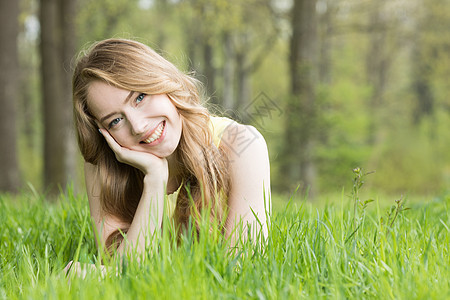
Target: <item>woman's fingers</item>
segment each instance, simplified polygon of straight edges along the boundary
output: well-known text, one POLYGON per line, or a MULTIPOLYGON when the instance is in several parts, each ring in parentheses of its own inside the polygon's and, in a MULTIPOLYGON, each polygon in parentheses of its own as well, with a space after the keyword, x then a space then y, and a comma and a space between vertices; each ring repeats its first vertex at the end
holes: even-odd
POLYGON ((116 142, 114 138, 110 135, 108 131, 104 129, 98 129, 105 138, 109 146, 113 151, 115 154, 118 161, 125 163, 132 163, 130 164, 136 163, 133 161, 133 157, 127 157, 127 152, 130 152, 130 150, 121 146, 121 145, 116 142))
MULTIPOLYGON (((100 265, 99 268, 94 264, 88 264, 77 262, 70 261, 63 271, 64 272, 64 276, 68 278, 70 283, 71 278, 76 277, 83 279, 85 279, 88 273, 94 273, 99 271, 100 275, 104 278, 104 277, 107 273, 108 269, 103 265, 100 265)), ((117 269, 116 270, 116 275, 120 274, 119 273, 117 269)))
POLYGON ((116 158, 119 162, 125 163, 139 169, 145 173, 143 174, 148 174, 151 170, 155 171, 163 169, 167 169, 167 164, 166 160, 151 154, 128 149, 124 147, 117 143, 115 139, 111 136, 107 130, 103 129, 99 129, 99 130, 106 140, 109 146, 115 154, 116 158))
POLYGON ((71 266, 72 268, 73 261, 70 261, 66 266, 64 269, 64 273, 67 277, 69 270, 70 272, 71 266))
POLYGON ((103 129, 99 129, 99 132, 103 135, 107 142, 110 147, 116 154, 121 151, 121 147, 109 133, 107 130, 103 129))

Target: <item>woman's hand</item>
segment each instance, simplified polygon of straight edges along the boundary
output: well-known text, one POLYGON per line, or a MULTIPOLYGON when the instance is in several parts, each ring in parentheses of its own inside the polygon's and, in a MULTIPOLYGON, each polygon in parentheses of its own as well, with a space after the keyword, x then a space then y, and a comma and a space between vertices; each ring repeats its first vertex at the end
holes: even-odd
MULTIPOLYGON (((66 278, 68 278, 69 285, 70 283, 72 278, 77 277, 81 279, 85 279, 88 273, 88 272, 95 273, 93 272, 98 272, 100 274, 100 278, 104 278, 107 273, 108 269, 111 270, 111 268, 107 269, 104 265, 100 265, 99 269, 96 264, 89 264, 77 262, 70 261, 63 270, 62 275, 66 278)), ((119 273, 117 267, 116 269, 116 277, 119 273)))
POLYGON ((168 176, 168 163, 166 158, 161 158, 156 156, 152 154, 129 149, 122 146, 116 142, 114 138, 110 135, 108 131, 104 129, 98 129, 105 138, 109 146, 113 151, 118 161, 129 165, 134 167, 140 170, 147 176, 163 179, 167 182, 168 176))

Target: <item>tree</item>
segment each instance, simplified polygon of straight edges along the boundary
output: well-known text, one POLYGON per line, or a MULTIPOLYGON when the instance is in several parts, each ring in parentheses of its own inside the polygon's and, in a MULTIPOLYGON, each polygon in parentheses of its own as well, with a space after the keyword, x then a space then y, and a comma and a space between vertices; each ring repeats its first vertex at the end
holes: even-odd
POLYGON ((370 119, 368 134, 368 143, 372 145, 376 144, 380 142, 378 133, 382 122, 380 111, 385 103, 385 95, 388 83, 388 75, 394 51, 389 51, 388 46, 388 31, 392 21, 387 19, 385 0, 370 3, 369 10, 369 18, 368 31, 370 35, 369 47, 366 56, 366 69, 367 79, 372 89, 368 107, 369 111, 370 119))
POLYGON ((1 168, 0 177, 0 191, 16 192, 19 186, 19 173, 16 142, 18 134, 16 122, 16 101, 18 90, 18 62, 17 47, 18 25, 19 6, 18 1, 0 0, 0 19, 2 22, 0 28, 0 93, 0 136, 1 140, 0 147, 0 164, 1 168))
MULTIPOLYGON (((150 15, 140 12, 137 8, 137 1, 121 0, 78 0, 79 8, 76 13, 77 25, 77 29, 80 34, 76 37, 79 42, 79 46, 83 46, 89 43, 107 38, 122 36, 129 36, 132 31, 135 35, 136 32, 147 33, 144 36, 150 32, 156 31, 158 36, 158 42, 162 42, 160 32, 165 30, 166 23, 162 19, 162 14, 150 15), (156 26, 157 30, 153 30, 156 26)), ((165 9, 164 4, 160 4, 165 0, 154 0, 159 12, 165 9)), ((67 4, 76 5, 67 0, 67 4)), ((171 11, 169 6, 166 10, 171 11)), ((73 22, 73 18, 69 19, 73 22)))
POLYGON ((331 82, 331 67, 332 63, 331 59, 332 47, 332 38, 334 31, 334 18, 338 7, 336 1, 330 0, 321 0, 317 2, 318 11, 319 15, 318 20, 319 44, 319 52, 318 50, 320 56, 319 61, 319 82, 324 85, 329 85, 331 82))
POLYGON ((44 185, 50 194, 56 195, 60 188, 65 188, 69 180, 75 178, 76 149, 73 130, 71 95, 71 77, 69 64, 74 55, 75 39, 74 19, 76 1, 66 0, 41 0, 40 5, 41 40, 40 44, 41 62, 43 106, 44 134, 44 185))
POLYGON ((211 102, 224 108, 227 114, 245 123, 251 122, 250 114, 247 110, 252 98, 251 77, 259 68, 270 52, 279 36, 280 29, 276 23, 276 18, 272 9, 270 0, 256 0, 248 1, 234 0, 230 1, 218 0, 187 0, 180 2, 179 8, 182 13, 181 17, 187 51, 189 59, 189 69, 198 71, 202 76, 200 78, 203 82, 208 96, 212 96, 211 102))
POLYGON ((254 112, 250 106, 252 99, 252 77, 268 56, 268 55, 275 45, 280 33, 281 29, 278 23, 280 17, 273 7, 271 1, 267 0, 254 0, 244 2, 236 6, 234 15, 237 20, 235 26, 226 25, 223 29, 227 38, 225 41, 223 75, 224 73, 224 108, 236 111, 235 117, 239 119, 244 123, 254 123, 254 112), (226 78, 226 73, 231 74, 231 70, 226 69, 233 69, 236 80, 234 80, 235 100, 231 99, 228 91, 225 91, 226 83, 232 81, 226 78), (232 68, 228 67, 232 64, 232 68))
POLYGON ((310 195, 314 194, 316 175, 316 170, 313 153, 314 147, 314 135, 316 119, 315 99, 316 95, 315 84, 317 76, 317 31, 316 0, 295 0, 292 10, 292 35, 290 41, 290 61, 291 95, 288 99, 287 106, 285 110, 285 133, 282 168, 284 175, 279 185, 285 189, 300 183, 303 192, 310 191, 310 195))
POLYGON ((416 22, 415 34, 413 40, 413 47, 411 55, 412 75, 412 89, 415 94, 415 101, 412 113, 412 117, 414 125, 419 125, 424 118, 428 117, 434 117, 435 112, 441 110, 449 110, 450 106, 448 95, 448 82, 449 58, 448 54, 450 47, 450 43, 448 38, 450 34, 448 23, 450 12, 449 5, 444 2, 435 0, 427 0, 422 2, 418 8, 418 16, 416 22), (439 91, 440 81, 441 77, 447 88, 443 91, 439 91), (440 99, 439 94, 446 95, 440 99))

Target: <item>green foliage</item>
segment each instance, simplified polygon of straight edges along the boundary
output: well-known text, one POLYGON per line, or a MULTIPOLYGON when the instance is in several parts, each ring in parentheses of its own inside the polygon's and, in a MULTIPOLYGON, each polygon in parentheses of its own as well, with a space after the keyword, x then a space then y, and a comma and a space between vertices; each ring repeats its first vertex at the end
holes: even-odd
POLYGON ((372 152, 370 146, 366 144, 368 123, 369 118, 365 109, 365 104, 360 100, 367 97, 370 91, 368 87, 344 78, 336 81, 332 86, 324 87, 319 88, 319 98, 321 109, 321 123, 318 135, 319 137, 316 154, 318 166, 321 171, 319 182, 321 190, 335 190, 340 187, 347 185, 348 172, 356 165, 361 165, 368 161, 372 152))
MULTIPOLYGON (((330 81, 317 83, 316 98, 318 120, 314 153, 317 170, 318 191, 326 193, 343 187, 349 188, 350 182, 346 179, 354 166, 361 165, 378 171, 368 186, 387 193, 438 193, 450 185, 450 150, 449 79, 450 62, 448 53, 450 5, 448 1, 426 0, 421 2, 383 1, 322 1, 329 9, 331 32, 321 32, 320 42, 328 42, 330 81), (386 39, 380 45, 386 67, 383 101, 374 113, 369 104, 375 88, 368 80, 369 51, 374 34, 386 33, 386 39), (418 61, 423 63, 424 71, 420 78, 428 83, 434 99, 434 111, 415 126, 411 120, 419 100, 414 85, 418 61), (371 14, 377 6, 384 15, 383 26, 367 29, 371 14), (376 138, 373 144, 368 142, 372 129, 376 138)), ((261 64, 251 71, 252 94, 249 99, 235 99, 239 101, 251 100, 263 91, 283 109, 290 96, 289 52, 290 22, 289 6, 282 1, 251 1, 231 0, 147 1, 79 0, 76 38, 79 50, 96 40, 112 37, 135 38, 153 47, 182 69, 187 70, 192 67, 201 73, 204 65, 202 44, 206 39, 213 48, 212 64, 214 68, 216 93, 212 96, 221 101, 224 87, 223 67, 230 62, 234 67, 234 95, 237 88, 237 54, 246 54, 246 68, 262 57, 261 64), (223 34, 231 34, 235 57, 231 58, 224 57, 223 34), (144 8, 143 2, 150 4, 144 8)), ((38 40, 25 25, 37 15, 39 4, 36 0, 21 1, 19 48, 21 72, 21 87, 18 93, 18 121, 20 132, 18 139, 21 173, 24 185, 29 181, 40 190, 45 190, 40 181, 42 177, 42 125, 39 69, 38 40)), ((281 178, 284 171, 281 166, 285 114, 267 120, 265 128, 259 128, 266 138, 270 151, 272 178, 281 178)))
MULTIPOLYGON (((119 274, 111 269, 103 275, 96 271, 88 271, 85 279, 74 277, 68 280, 62 272, 63 267, 77 255, 82 263, 98 263, 86 198, 69 194, 60 198, 59 204, 50 204, 40 195, 23 194, 17 198, 4 195, 0 197, 1 246, 0 251, 0 298, 15 299, 57 299, 110 298, 114 299, 159 298, 207 299, 212 297, 227 298, 275 299, 324 298, 342 299, 349 298, 376 298, 388 299, 415 298, 442 299, 450 296, 450 272, 449 267, 450 224, 449 196, 440 197, 427 204, 417 203, 406 213, 397 214, 395 221, 380 223, 381 213, 367 210, 365 220, 359 225, 358 234, 348 238, 348 229, 353 222, 353 203, 329 204, 320 210, 307 203, 298 208, 291 202, 273 216, 268 240, 261 245, 243 242, 235 252, 230 253, 220 236, 205 234, 210 231, 206 228, 198 241, 188 234, 177 248, 169 235, 163 235, 141 264, 130 262, 119 267, 119 274)), ((361 185, 363 179, 356 171, 355 188, 361 185)), ((359 197, 354 194, 353 200, 359 197)))
POLYGON ((80 34, 79 37, 82 45, 87 42, 91 43, 98 40, 112 37, 118 34, 132 34, 132 26, 134 22, 129 22, 128 20, 134 17, 134 14, 137 10, 137 1, 118 0, 102 0, 98 1, 86 0, 80 0, 80 10, 76 19, 80 34))
POLYGON ((448 130, 450 123, 450 118, 444 114, 437 114, 434 120, 429 118, 422 121, 421 126, 414 128, 404 128, 397 131, 392 131, 387 139, 385 144, 378 149, 379 153, 373 156, 370 168, 376 168, 377 174, 373 179, 373 187, 377 189, 382 188, 386 191, 399 193, 411 192, 425 194, 440 190, 449 185, 449 178, 448 171, 450 159, 448 152, 447 142, 450 137, 448 130))

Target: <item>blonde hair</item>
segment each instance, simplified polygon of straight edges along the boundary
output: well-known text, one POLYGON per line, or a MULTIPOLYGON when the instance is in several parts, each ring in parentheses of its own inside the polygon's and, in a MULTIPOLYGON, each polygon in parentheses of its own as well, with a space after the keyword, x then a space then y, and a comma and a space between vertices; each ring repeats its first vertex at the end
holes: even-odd
MULTIPOLYGON (((223 224, 223 202, 230 189, 230 176, 228 172, 227 162, 222 152, 214 146, 211 132, 209 128, 210 115, 207 109, 202 105, 199 93, 199 84, 197 80, 185 74, 149 47, 136 41, 120 39, 109 39, 94 44, 78 61, 73 74, 73 94, 74 116, 79 146, 85 161, 96 166, 100 180, 100 201, 104 212, 117 217, 127 224, 131 224, 143 190, 143 174, 137 169, 117 161, 113 152, 98 131, 94 117, 91 113, 87 104, 89 86, 93 81, 100 80, 121 89, 149 94, 167 94, 179 113, 182 121, 182 133, 176 153, 178 160, 182 164, 183 186, 178 194, 174 217, 175 222, 182 228, 187 228, 191 216, 198 232, 199 213, 206 207, 211 208, 211 218, 219 219, 219 224, 223 224)), ((106 246, 110 251, 117 247, 122 238, 119 230, 107 237, 106 246)), ((128 227, 119 229, 127 233, 128 227)))

